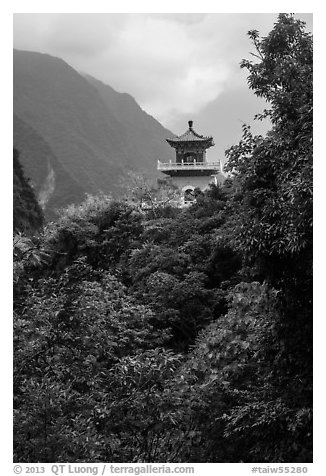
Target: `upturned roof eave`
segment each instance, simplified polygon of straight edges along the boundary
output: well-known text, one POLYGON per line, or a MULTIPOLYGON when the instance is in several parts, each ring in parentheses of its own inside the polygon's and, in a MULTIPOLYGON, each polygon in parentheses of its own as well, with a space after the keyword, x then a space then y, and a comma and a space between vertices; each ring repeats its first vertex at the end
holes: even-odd
POLYGON ((181 139, 177 138, 173 139, 166 139, 167 142, 171 145, 179 145, 183 144, 192 143, 207 144, 207 147, 210 147, 215 145, 212 137, 206 137, 208 138, 188 139, 190 140, 185 139, 181 139))

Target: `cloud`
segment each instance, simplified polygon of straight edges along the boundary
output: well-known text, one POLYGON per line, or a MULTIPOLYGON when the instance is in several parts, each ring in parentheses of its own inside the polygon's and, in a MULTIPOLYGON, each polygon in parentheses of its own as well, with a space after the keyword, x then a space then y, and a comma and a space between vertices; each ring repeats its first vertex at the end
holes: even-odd
POLYGON ((198 113, 203 110, 226 90, 235 88, 244 83, 244 76, 239 67, 239 63, 243 57, 248 57, 251 47, 246 35, 248 30, 255 28, 266 34, 271 29, 276 18, 276 14, 143 14, 77 14, 14 14, 14 44, 16 48, 45 52, 62 58, 75 68, 89 74, 109 84, 119 91, 131 93, 144 109, 168 126, 186 114, 198 113))
POLYGON ((151 13, 153 14, 146 14, 154 18, 161 18, 171 22, 178 22, 190 25, 196 23, 200 22, 209 14, 205 13, 151 13))
POLYGON ((212 58, 212 50, 211 39, 198 37, 192 34, 192 28, 187 24, 161 17, 143 16, 130 16, 125 28, 116 39, 116 48, 107 59, 108 63, 111 67, 110 79, 114 88, 129 90, 133 94, 144 108, 164 122, 168 122, 170 116, 176 111, 180 113, 191 112, 202 107, 218 96, 221 86, 228 76, 228 68, 226 64, 217 64, 212 58))
POLYGON ((55 54, 62 54, 68 57, 81 57, 84 61, 95 56, 95 57, 109 49, 114 38, 126 19, 124 15, 114 14, 107 15, 92 13, 46 13, 30 14, 14 14, 14 46, 18 48, 33 49, 39 51, 55 54))

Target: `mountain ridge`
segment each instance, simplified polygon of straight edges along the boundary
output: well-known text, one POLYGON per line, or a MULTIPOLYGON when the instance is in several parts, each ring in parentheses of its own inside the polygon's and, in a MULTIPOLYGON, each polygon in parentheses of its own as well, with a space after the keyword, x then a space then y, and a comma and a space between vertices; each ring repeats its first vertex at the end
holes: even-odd
MULTIPOLYGON (((53 211, 60 202, 60 206, 79 201, 85 193, 109 193, 115 196, 121 195, 121 184, 130 170, 154 177, 158 176, 156 169, 157 160, 168 160, 173 157, 173 152, 165 141, 172 133, 142 109, 130 94, 117 92, 112 87, 89 75, 81 74, 60 58, 43 53, 14 50, 14 114, 26 127, 30 127, 48 146, 53 153, 52 162, 57 164, 53 169, 55 184, 51 199, 45 207, 46 216, 53 215, 53 211), (67 176, 67 181, 73 182, 72 191, 76 190, 76 197, 59 196, 58 188, 62 179, 62 173, 58 175, 58 166, 67 176)), ((32 148, 29 139, 22 141, 20 129, 14 121, 14 145, 20 150, 22 163, 33 182, 37 182, 39 191, 42 186, 39 179, 35 181, 35 169, 30 165, 33 161, 30 156, 28 167, 24 163, 32 148)), ((35 156, 35 163, 41 159, 35 156)))

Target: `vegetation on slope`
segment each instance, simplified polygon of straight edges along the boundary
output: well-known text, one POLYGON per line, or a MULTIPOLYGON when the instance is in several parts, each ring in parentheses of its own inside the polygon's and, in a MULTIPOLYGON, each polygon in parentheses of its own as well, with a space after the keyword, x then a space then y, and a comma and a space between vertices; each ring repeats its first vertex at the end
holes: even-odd
POLYGON ((34 191, 26 178, 22 167, 19 160, 19 153, 15 148, 13 151, 13 229, 15 233, 22 232, 26 234, 30 234, 34 232, 42 226, 44 219, 41 208, 36 199, 34 191))

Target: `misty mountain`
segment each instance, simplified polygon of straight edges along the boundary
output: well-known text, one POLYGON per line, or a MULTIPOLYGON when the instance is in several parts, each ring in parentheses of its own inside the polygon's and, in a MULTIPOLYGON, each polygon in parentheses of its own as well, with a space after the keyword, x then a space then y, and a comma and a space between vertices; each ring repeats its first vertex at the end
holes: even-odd
POLYGON ((155 177, 157 160, 168 160, 173 157, 173 152, 164 139, 173 134, 144 111, 129 94, 119 93, 109 86, 89 76, 83 76, 62 60, 46 54, 14 50, 14 145, 20 152, 20 160, 32 182, 39 199, 45 208, 46 216, 52 217, 55 209, 74 202, 79 202, 86 193, 97 193, 101 191, 118 196, 122 193, 121 184, 131 170, 155 177))

